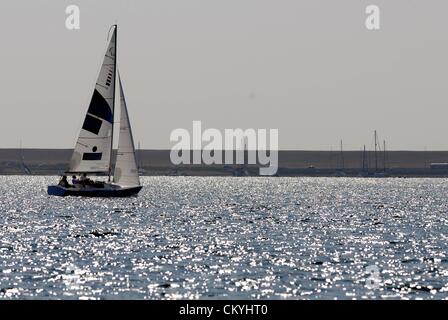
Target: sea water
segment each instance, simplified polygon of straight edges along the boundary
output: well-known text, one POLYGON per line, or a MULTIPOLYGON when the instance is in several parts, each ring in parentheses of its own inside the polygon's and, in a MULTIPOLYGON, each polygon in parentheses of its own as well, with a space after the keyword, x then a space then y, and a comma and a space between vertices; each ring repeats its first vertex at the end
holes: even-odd
POLYGON ((256 299, 440 299, 448 297, 448 179, 287 178, 217 177, 142 177, 144 187, 138 197, 113 199, 66 197, 51 197, 46 194, 46 185, 57 182, 58 177, 0 176, 0 299, 256 299))

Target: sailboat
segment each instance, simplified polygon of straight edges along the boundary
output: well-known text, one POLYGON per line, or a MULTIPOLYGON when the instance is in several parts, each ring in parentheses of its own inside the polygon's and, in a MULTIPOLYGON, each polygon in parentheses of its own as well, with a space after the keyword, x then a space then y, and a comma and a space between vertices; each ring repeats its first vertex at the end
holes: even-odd
POLYGON ((122 197, 136 195, 142 188, 140 182, 131 127, 122 84, 117 68, 117 26, 113 25, 113 31, 103 61, 102 65, 86 115, 67 170, 58 185, 48 185, 48 194, 58 196, 122 197), (120 127, 117 153, 114 171, 112 171, 112 155, 115 108, 115 91, 117 75, 120 89, 120 127), (93 181, 87 176, 108 176, 108 181, 93 181), (72 183, 68 183, 66 175, 73 175, 72 183))

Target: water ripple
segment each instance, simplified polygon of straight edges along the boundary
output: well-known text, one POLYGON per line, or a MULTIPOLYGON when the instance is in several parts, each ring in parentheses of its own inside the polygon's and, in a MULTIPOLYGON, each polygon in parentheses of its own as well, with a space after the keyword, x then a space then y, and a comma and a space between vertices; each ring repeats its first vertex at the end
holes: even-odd
POLYGON ((446 199, 448 184, 442 179, 270 178, 148 177, 143 179, 145 187, 138 197, 123 199, 58 198, 46 196, 46 186, 56 179, 48 177, 3 177, 0 182, 0 298, 89 299, 207 299, 224 298, 245 299, 249 298, 282 299, 418 299, 442 299, 448 297, 448 205, 446 199), (369 276, 368 269, 373 266, 378 270, 375 287, 368 287, 369 276))

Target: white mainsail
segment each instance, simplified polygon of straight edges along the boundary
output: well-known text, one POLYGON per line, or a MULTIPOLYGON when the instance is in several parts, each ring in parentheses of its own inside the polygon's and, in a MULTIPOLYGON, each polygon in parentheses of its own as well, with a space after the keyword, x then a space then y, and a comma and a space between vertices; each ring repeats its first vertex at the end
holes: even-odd
POLYGON ((73 173, 110 173, 110 164, 112 145, 115 91, 116 73, 116 27, 115 27, 108 46, 89 107, 71 159, 68 172, 73 173))
POLYGON ((124 186, 140 186, 134 143, 126 103, 120 77, 118 75, 120 90, 120 105, 121 107, 119 139, 115 169, 114 174, 114 183, 124 186))

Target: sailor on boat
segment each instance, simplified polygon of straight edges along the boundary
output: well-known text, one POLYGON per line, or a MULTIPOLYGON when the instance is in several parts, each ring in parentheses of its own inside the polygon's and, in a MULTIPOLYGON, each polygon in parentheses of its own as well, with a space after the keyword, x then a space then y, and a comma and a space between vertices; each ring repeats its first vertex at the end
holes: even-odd
POLYGON ((86 184, 90 184, 90 179, 88 178, 87 177, 86 173, 83 173, 80 178, 79 181, 81 182, 79 183, 85 186, 86 184))
POLYGON ((72 177, 72 184, 74 185, 80 183, 80 182, 74 174, 72 177))
POLYGON ((59 186, 66 187, 66 188, 69 187, 70 187, 70 186, 67 180, 67 176, 65 175, 64 174, 61 178, 61 180, 59 182, 59 186))

